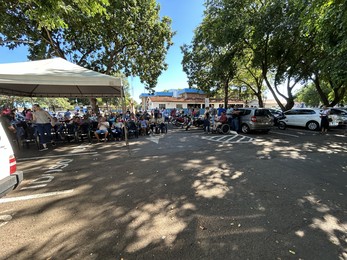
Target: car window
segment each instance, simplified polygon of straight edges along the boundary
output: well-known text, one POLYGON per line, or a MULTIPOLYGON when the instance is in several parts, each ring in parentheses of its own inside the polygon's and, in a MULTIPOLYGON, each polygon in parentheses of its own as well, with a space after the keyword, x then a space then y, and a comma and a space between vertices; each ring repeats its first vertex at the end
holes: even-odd
POLYGON ((305 114, 303 115, 312 114, 316 114, 314 110, 310 109, 303 109, 298 111, 300 111, 300 114, 305 114))
POLYGON ((299 114, 298 110, 294 109, 284 112, 285 115, 295 115, 299 114))
POLYGON ((265 109, 256 109, 254 113, 255 116, 270 116, 272 115, 269 110, 265 109))
POLYGON ((240 116, 249 115, 251 112, 251 110, 245 109, 241 109, 237 110, 241 112, 239 114, 240 116))
POLYGON ((330 112, 330 114, 341 115, 347 115, 347 112, 343 111, 344 110, 331 109, 330 112))

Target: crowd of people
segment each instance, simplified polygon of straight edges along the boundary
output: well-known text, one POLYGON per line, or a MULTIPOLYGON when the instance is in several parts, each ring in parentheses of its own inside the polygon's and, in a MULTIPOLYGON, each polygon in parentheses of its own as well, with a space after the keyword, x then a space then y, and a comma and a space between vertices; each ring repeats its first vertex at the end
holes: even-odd
POLYGON ((25 108, 21 113, 14 109, 13 110, 6 108, 1 109, 1 114, 0 119, 6 130, 12 140, 28 139, 28 131, 38 136, 39 144, 39 150, 42 151, 49 149, 50 146, 55 146, 57 141, 69 140, 70 136, 76 137, 80 136, 83 142, 83 135, 88 133, 91 138, 95 137, 97 142, 108 141, 122 141, 125 137, 125 127, 130 130, 136 130, 138 134, 144 136, 153 133, 167 132, 167 123, 169 115, 162 110, 157 109, 147 112, 148 111, 133 113, 127 110, 124 115, 118 112, 102 113, 98 115, 92 111, 86 112, 83 116, 80 112, 67 110, 63 113, 51 113, 41 108, 39 104, 34 104, 31 109, 25 108))

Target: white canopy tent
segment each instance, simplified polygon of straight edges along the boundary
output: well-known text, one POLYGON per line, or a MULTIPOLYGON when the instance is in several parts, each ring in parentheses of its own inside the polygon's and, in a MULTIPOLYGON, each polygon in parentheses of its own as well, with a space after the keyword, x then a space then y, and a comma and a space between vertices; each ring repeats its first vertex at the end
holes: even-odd
POLYGON ((7 95, 34 97, 122 97, 122 84, 121 79, 96 72, 71 63, 61 58, 54 58, 52 59, 4 64, 0 64, 0 94, 7 95))

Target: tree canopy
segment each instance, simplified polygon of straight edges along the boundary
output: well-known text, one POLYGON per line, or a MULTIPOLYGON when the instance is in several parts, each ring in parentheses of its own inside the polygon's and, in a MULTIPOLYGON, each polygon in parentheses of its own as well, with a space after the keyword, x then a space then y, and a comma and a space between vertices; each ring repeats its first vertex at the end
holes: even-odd
POLYGON ((241 84, 248 86, 258 98, 260 106, 262 102, 262 91, 265 86, 272 94, 280 107, 284 110, 293 108, 295 97, 295 88, 299 85, 307 85, 307 82, 313 82, 323 104, 331 106, 336 104, 346 96, 347 50, 347 3, 336 0, 329 1, 319 0, 272 0, 268 1, 256 0, 207 0, 203 21, 196 30, 191 44, 181 47, 184 54, 182 63, 190 82, 206 88, 207 82, 225 82, 225 74, 215 72, 226 71, 233 72, 228 79, 230 86, 241 84), (330 91, 322 90, 321 85, 329 87, 330 91), (221 68, 216 60, 224 61, 221 68))
POLYGON ((52 0, 42 1, 24 0, 20 1, 10 0, 0 2, 1 34, 0 45, 13 49, 21 45, 28 46, 30 60, 42 59, 54 57, 62 57, 84 67, 106 74, 113 75, 117 72, 121 72, 128 76, 138 76, 150 91, 156 86, 158 78, 162 71, 166 69, 165 57, 169 48, 172 44, 171 18, 165 17, 159 18, 160 7, 155 0, 98 0, 94 1, 84 0, 52 0))

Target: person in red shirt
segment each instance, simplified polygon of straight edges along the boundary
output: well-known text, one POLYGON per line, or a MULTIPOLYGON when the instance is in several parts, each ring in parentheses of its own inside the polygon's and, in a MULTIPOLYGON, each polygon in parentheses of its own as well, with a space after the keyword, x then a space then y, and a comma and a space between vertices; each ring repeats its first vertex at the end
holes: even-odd
POLYGON ((221 115, 219 119, 217 120, 216 121, 215 129, 216 129, 220 126, 227 123, 228 121, 227 117, 225 112, 223 112, 225 111, 221 112, 221 115))

